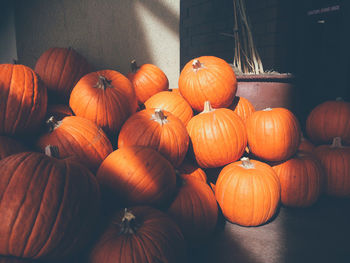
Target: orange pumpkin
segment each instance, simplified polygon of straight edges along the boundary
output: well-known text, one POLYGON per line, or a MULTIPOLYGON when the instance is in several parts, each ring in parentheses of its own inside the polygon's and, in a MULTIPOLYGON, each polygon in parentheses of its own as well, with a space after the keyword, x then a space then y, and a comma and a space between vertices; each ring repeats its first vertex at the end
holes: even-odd
POLYGON ((332 142, 333 138, 337 137, 341 137, 343 142, 346 144, 350 144, 350 102, 346 102, 339 98, 334 101, 327 101, 316 106, 310 113, 307 118, 306 125, 306 131, 309 138, 316 144, 326 144, 332 142))
POLYGON ((298 152, 295 156, 288 160, 279 164, 272 166, 279 178, 281 186, 281 201, 283 205, 293 207, 307 207, 313 205, 318 199, 323 190, 324 176, 323 168, 319 160, 309 153, 305 152, 298 152))
POLYGON ((48 89, 50 97, 50 101, 57 103, 63 102, 65 103, 68 101, 71 91, 79 79, 91 71, 91 67, 84 57, 77 52, 72 48, 63 48, 53 47, 45 51, 38 59, 35 66, 35 70, 38 74, 48 89))
POLYGON ((0 135, 28 134, 38 130, 39 127, 45 116, 47 108, 47 90, 42 84, 37 75, 33 70, 26 66, 22 65, 0 64, 0 135))
POLYGON ((255 112, 255 109, 253 105, 250 101, 243 97, 235 96, 233 102, 228 108, 233 110, 237 115, 241 117, 244 122, 245 122, 252 113, 255 112))
POLYGON ((279 180, 273 168, 265 163, 254 160, 249 160, 246 156, 239 161, 232 163, 224 167, 220 173, 215 186, 215 195, 217 200, 226 219, 233 223, 245 226, 257 226, 265 223, 273 217, 278 207, 280 200, 280 193, 281 189, 279 180))
POLYGON ((191 107, 188 103, 179 93, 172 91, 163 91, 156 94, 151 97, 144 103, 146 108, 146 109, 157 108, 167 111, 171 113, 175 116, 179 118, 184 124, 186 126, 188 122, 193 116, 193 112, 191 107))
POLYGON ((186 129, 183 123, 179 119, 168 112, 157 109, 146 109, 136 113, 127 120, 120 131, 118 139, 118 147, 121 148, 127 146, 138 145, 151 147, 158 151, 162 154, 176 167, 180 165, 184 159, 188 149, 189 141, 189 137, 186 129))
POLYGON ((286 160, 295 154, 300 143, 300 136, 301 132, 299 122, 292 112, 284 108, 268 108, 263 110, 254 112, 248 119, 246 123, 248 138, 249 151, 255 156, 263 160, 270 161, 281 161, 286 160))
POLYGON ((196 160, 199 166, 205 168, 212 168, 222 166, 239 159, 242 155, 247 144, 247 137, 244 123, 240 117, 231 110, 225 108, 213 109, 211 106, 209 100, 205 104, 204 111, 192 118, 187 125, 187 130, 190 137, 192 149, 196 160))
POLYGON ((335 137, 333 141, 332 145, 323 145, 316 147, 314 152, 321 162, 325 170, 326 178, 325 187, 325 193, 331 196, 342 197, 350 197, 350 148, 342 145, 340 137, 335 137))
POLYGON ((179 176, 183 179, 195 178, 200 180, 206 183, 207 181, 207 177, 205 172, 199 167, 195 164, 191 163, 187 161, 184 161, 176 170, 179 176))
POLYGON ((130 115, 136 111, 137 104, 135 94, 131 82, 119 72, 112 70, 102 70, 100 71, 90 73, 81 78, 72 91, 69 102, 69 104, 75 114, 76 115, 93 121, 105 131, 110 136, 116 137, 117 134, 123 124, 130 115))
POLYGON ((168 78, 162 70, 156 66, 152 64, 144 64, 140 67, 138 67, 134 59, 131 63, 131 68, 132 70, 127 76, 134 86, 135 92, 137 99, 140 104, 144 103, 145 101, 155 94, 159 92, 168 90, 169 86, 168 78))
POLYGON ((18 141, 12 138, 5 136, 0 136, 0 160, 5 158, 6 157, 11 155, 14 154, 27 151, 27 148, 18 141))
POLYGON ((205 101, 209 101, 214 108, 219 108, 228 107, 232 102, 236 93, 237 87, 237 81, 233 70, 227 62, 217 57, 211 56, 201 56, 203 57, 196 58, 188 62, 182 70, 179 79, 179 90, 182 96, 188 101, 192 108, 198 112, 203 111, 203 106, 205 101))

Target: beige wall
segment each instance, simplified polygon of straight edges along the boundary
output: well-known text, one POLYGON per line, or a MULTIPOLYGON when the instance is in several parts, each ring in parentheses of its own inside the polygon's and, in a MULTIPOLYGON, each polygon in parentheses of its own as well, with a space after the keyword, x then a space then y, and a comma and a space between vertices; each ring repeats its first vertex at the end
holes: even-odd
POLYGON ((71 46, 88 59, 90 63, 94 65, 96 70, 103 69, 113 69, 125 74, 129 72, 130 61, 135 58, 139 64, 150 63, 157 65, 165 72, 169 79, 170 87, 177 87, 179 72, 180 45, 179 40, 179 22, 180 0, 49 0, 17 0, 16 9, 16 32, 19 63, 34 67, 37 58, 47 49, 54 46, 63 47, 71 46))

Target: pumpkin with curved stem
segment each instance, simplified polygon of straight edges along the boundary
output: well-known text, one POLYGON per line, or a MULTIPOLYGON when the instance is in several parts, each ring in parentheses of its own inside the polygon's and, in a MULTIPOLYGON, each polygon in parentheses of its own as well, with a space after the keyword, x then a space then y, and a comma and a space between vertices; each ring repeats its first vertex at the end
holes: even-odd
POLYGON ((307 118, 306 125, 306 131, 309 138, 316 144, 326 144, 332 142, 333 138, 337 137, 341 137, 343 142, 346 144, 350 144, 350 102, 346 102, 341 99, 342 98, 338 98, 334 101, 327 101, 320 104, 313 109, 310 113, 307 118))
POLYGON ((75 114, 76 115, 93 121, 105 131, 107 135, 115 137, 120 130, 121 127, 128 117, 136 111, 137 103, 133 87, 129 80, 119 72, 112 70, 100 70, 102 71, 93 72, 86 75, 80 79, 73 89, 70 97, 69 104, 75 114))
POLYGON ((193 152, 198 165, 203 168, 212 168, 222 166, 239 159, 242 155, 247 144, 247 136, 244 123, 240 117, 231 110, 225 108, 213 109, 209 101, 205 101, 204 111, 192 118, 187 125, 187 129, 192 145, 193 152))
POLYGON ((172 163, 176 167, 180 165, 184 159, 188 149, 189 141, 189 137, 186 129, 183 123, 179 119, 168 112, 158 109, 146 109, 136 113, 127 120, 120 131, 118 139, 118 147, 121 148, 127 146, 131 146, 135 145, 146 146, 153 148, 158 151, 172 163))
POLYGON ((166 214, 154 208, 146 206, 138 206, 122 210, 114 214, 111 221, 108 225, 106 229, 98 239, 89 256, 89 263, 128 263, 132 262, 143 263, 157 262, 168 263, 173 263, 186 262, 186 250, 185 241, 180 229, 172 219, 166 214))
POLYGON ((207 181, 207 177, 205 172, 199 167, 195 164, 191 163, 187 161, 185 161, 178 167, 177 167, 176 171, 178 174, 182 179, 186 179, 195 178, 200 180, 206 183, 207 181))
POLYGON ((75 116, 69 116, 58 122, 52 116, 46 123, 51 127, 50 131, 40 136, 37 142, 37 146, 44 152, 46 145, 56 145, 59 150, 61 158, 74 157, 78 161, 88 167, 91 171, 95 172, 104 159, 113 151, 111 143, 101 128, 100 128, 93 122, 87 119, 75 116))
POLYGON ((288 160, 279 164, 272 166, 279 178, 281 186, 281 201, 283 205, 293 207, 307 207, 312 205, 317 201, 323 190, 324 176, 323 168, 319 160, 309 153, 305 152, 298 152, 295 156, 288 160))
POLYGON ((5 158, 6 157, 11 155, 14 154, 27 151, 27 149, 23 144, 16 140, 10 137, 4 136, 0 136, 0 160, 5 158))
POLYGON ((316 147, 314 152, 321 162, 325 170, 326 177, 325 184, 325 191, 327 195, 339 197, 350 197, 350 147, 344 146, 342 145, 340 137, 335 137, 333 141, 332 145, 323 145, 316 147))
POLYGON ((0 250, 1 255, 39 259, 59 259, 70 255, 80 250, 91 237, 91 230, 95 224, 99 210, 99 187, 96 179, 92 173, 82 165, 71 160, 60 160, 40 153, 26 152, 13 155, 1 160, 0 193, 1 198, 0 207, 0 231, 1 235, 0 250))
POLYGON ((281 188, 279 180, 273 168, 265 163, 244 157, 240 161, 232 163, 224 167, 220 173, 215 186, 215 195, 217 200, 226 219, 233 223, 245 226, 257 226, 265 223, 273 217, 278 207, 280 200, 280 194, 281 188))
POLYGON ((276 162, 286 160, 295 154, 300 143, 300 136, 301 132, 299 122, 292 112, 284 108, 267 108, 263 110, 254 112, 248 119, 246 123, 246 127, 248 136, 248 143, 250 152, 255 156, 263 160, 276 162))
POLYGON ((235 97, 232 103, 228 108, 233 110, 237 115, 241 117, 244 122, 245 122, 252 113, 255 112, 255 109, 253 105, 250 101, 243 97, 235 96, 235 97))
POLYGON ((193 116, 193 112, 191 107, 188 103, 179 93, 172 91, 163 91, 158 93, 157 93, 151 97, 144 103, 146 108, 146 109, 155 108, 161 109, 171 113, 175 116, 179 118, 186 126, 188 122, 193 116))
POLYGON ((109 194, 112 202, 120 203, 130 205, 138 205, 142 204, 151 205, 157 205, 165 203, 170 198, 174 191, 176 186, 176 177, 174 168, 163 156, 152 148, 140 146, 130 146, 117 149, 111 153, 102 163, 97 173, 97 178, 104 193, 109 194))
POLYGON ((135 92, 138 102, 142 104, 148 99, 155 94, 159 92, 168 90, 169 86, 168 78, 162 70, 156 66, 152 64, 143 64, 142 66, 138 67, 134 59, 131 63, 131 72, 127 76, 132 83, 135 90, 135 92))
POLYGON ((0 134, 2 135, 27 134, 36 131, 45 117, 47 106, 47 91, 45 86, 41 82, 36 73, 28 67, 23 65, 0 64, 0 134))
POLYGON ((68 101, 71 91, 80 78, 92 71, 91 67, 88 63, 85 58, 72 48, 63 48, 53 47, 45 51, 38 59, 35 66, 35 70, 38 74, 48 89, 50 97, 50 101, 55 101, 55 103, 68 101))
POLYGON ((203 106, 205 101, 209 101, 214 108, 221 108, 228 107, 232 102, 236 93, 237 87, 237 81, 233 70, 227 62, 217 57, 211 56, 201 56, 203 57, 196 58, 188 62, 182 70, 179 79, 179 90, 182 96, 188 101, 192 108, 198 112, 203 111, 203 106))

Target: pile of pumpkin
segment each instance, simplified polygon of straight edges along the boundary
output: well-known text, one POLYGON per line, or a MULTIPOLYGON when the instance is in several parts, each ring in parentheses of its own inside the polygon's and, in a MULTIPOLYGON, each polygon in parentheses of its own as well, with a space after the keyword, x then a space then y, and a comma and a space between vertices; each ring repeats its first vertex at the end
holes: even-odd
POLYGON ((71 48, 51 48, 42 54, 33 70, 25 65, 0 64, 0 248, 1 262, 25 262, 36 259, 46 262, 61 262, 77 255, 82 262, 101 263, 124 262, 185 262, 187 247, 193 247, 210 238, 217 225, 219 210, 228 221, 244 226, 258 226, 270 221, 280 204, 293 207, 305 207, 313 205, 321 194, 343 197, 350 195, 350 151, 346 144, 350 144, 350 103, 342 101, 330 101, 322 103, 311 112, 307 120, 306 134, 317 147, 303 137, 298 120, 290 110, 283 108, 273 108, 257 111, 247 99, 236 97, 237 82, 232 67, 220 58, 207 56, 192 60, 182 69, 179 80, 179 89, 169 90, 168 78, 156 65, 146 64, 139 67, 132 61, 132 71, 127 77, 114 70, 93 71, 87 61, 71 48), (214 169, 219 175, 210 177, 206 174, 214 169))

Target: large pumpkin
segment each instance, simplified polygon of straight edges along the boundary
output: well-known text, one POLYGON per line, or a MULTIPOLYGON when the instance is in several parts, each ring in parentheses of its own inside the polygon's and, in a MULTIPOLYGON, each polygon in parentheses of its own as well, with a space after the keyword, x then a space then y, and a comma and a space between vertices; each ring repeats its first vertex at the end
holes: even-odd
POLYGON ((91 233, 99 212, 99 187, 94 175, 85 167, 71 160, 59 160, 40 153, 25 152, 10 156, 0 161, 1 172, 0 181, 0 194, 1 198, 0 207, 0 254, 6 256, 12 256, 28 258, 42 258, 59 259, 77 251, 87 240, 91 233))
POLYGON ((307 118, 306 124, 306 128, 307 134, 312 141, 316 144, 324 144, 332 142, 333 138, 337 137, 341 137, 343 142, 350 145, 350 102, 346 102, 339 98, 334 101, 327 101, 320 104, 313 109, 310 113, 307 118))
POLYGON ((168 90, 169 86, 168 78, 162 70, 158 67, 152 64, 143 64, 142 66, 138 67, 134 59, 131 63, 131 68, 132 70, 127 76, 132 83, 134 87, 136 96, 139 103, 142 104, 148 99, 155 94, 159 92, 168 90))
POLYGON ((215 195, 217 200, 226 219, 233 223, 245 226, 257 226, 265 223, 273 217, 278 207, 280 200, 280 193, 281 189, 279 180, 273 168, 262 162, 254 160, 249 160, 246 156, 239 161, 232 163, 224 167, 220 173, 215 186, 215 195))
POLYGON ((203 106, 205 101, 209 101, 214 108, 219 108, 228 107, 232 102, 236 93, 237 87, 237 81, 233 70, 229 64, 222 59, 212 56, 201 56, 203 57, 196 58, 188 62, 182 70, 179 79, 179 90, 182 96, 188 101, 192 108, 198 112, 203 111, 203 106))
POLYGON ((69 104, 75 114, 76 115, 93 121, 104 130, 107 134, 116 138, 117 135, 122 125, 129 116, 136 111, 137 104, 134 90, 130 81, 125 76, 118 72, 113 70, 103 70, 90 73, 81 78, 72 91, 69 102, 69 104))
POLYGON ((179 119, 168 112, 157 109, 146 109, 136 113, 127 120, 120 131, 118 139, 118 147, 121 148, 127 146, 138 145, 151 147, 163 154, 174 166, 179 166, 182 162, 187 152, 189 143, 189 137, 185 126, 179 119))
POLYGON ((37 142, 37 145, 41 151, 44 151, 47 145, 54 145, 58 147, 61 158, 73 157, 94 172, 96 171, 102 162, 113 150, 111 143, 101 128, 100 128, 93 122, 87 119, 75 116, 68 116, 61 121, 57 121, 53 118, 50 118, 47 122, 51 127, 50 131, 40 136, 37 142))
POLYGON ((228 108, 233 110, 237 115, 241 117, 244 122, 245 122, 252 113, 255 112, 255 109, 252 103, 247 99, 243 97, 235 96, 235 97, 232 103, 228 108))
POLYGON ((122 210, 113 215, 112 219, 93 247, 90 254, 88 263, 129 263, 133 262, 142 263, 173 263, 186 262, 186 248, 184 238, 179 228, 173 220, 166 214, 154 208, 143 206, 137 206, 122 210))
POLYGON ((63 48, 53 47, 45 51, 38 59, 35 66, 35 70, 43 81, 47 87, 50 95, 50 101, 56 102, 67 102, 69 98, 71 91, 80 78, 91 71, 91 67, 83 56, 82 56, 72 48, 63 48))
POLYGON ((112 202, 130 205, 137 205, 141 204, 154 205, 164 204, 173 195, 176 185, 176 177, 174 167, 163 156, 152 148, 140 146, 130 146, 121 148, 111 153, 102 163, 97 173, 97 178, 103 191, 109 196, 111 196, 112 202))
POLYGON ((37 75, 33 70, 26 66, 22 65, 0 64, 0 135, 10 135, 22 133, 29 133, 37 130, 44 119, 47 107, 47 90, 42 84, 37 75))
POLYGON ((0 136, 0 160, 5 158, 6 157, 11 155, 14 154, 22 152, 27 151, 27 148, 20 142, 12 138, 5 136, 0 136))
POLYGON ((307 207, 313 205, 318 199, 323 190, 324 176, 323 168, 319 160, 309 153, 305 152, 298 152, 297 154, 288 160, 279 164, 272 166, 279 178, 281 186, 281 203, 286 206, 295 207, 307 207))
POLYGON ((281 161, 286 160, 296 153, 298 147, 300 142, 300 136, 301 132, 299 122, 292 112, 284 108, 268 108, 263 110, 254 112, 248 119, 246 123, 248 138, 249 151, 255 156, 263 160, 270 161, 281 161))
POLYGON ((192 118, 187 125, 187 130, 189 134, 194 155, 199 166, 205 168, 212 168, 222 166, 239 159, 242 155, 247 144, 247 137, 244 122, 238 115, 231 110, 224 108, 215 109, 211 108, 210 102, 208 100, 205 104, 204 111, 192 118))
POLYGON ((332 145, 323 145, 316 147, 314 152, 321 162, 325 170, 326 178, 325 187, 325 193, 331 196, 344 197, 350 197, 350 148, 342 145, 340 137, 335 137, 333 141, 332 145))
POLYGON ((158 108, 169 112, 180 119, 186 126, 188 122, 193 116, 193 112, 191 107, 188 103, 178 92, 170 91, 163 91, 156 94, 151 97, 144 103, 146 108, 147 109, 154 108, 158 108))

